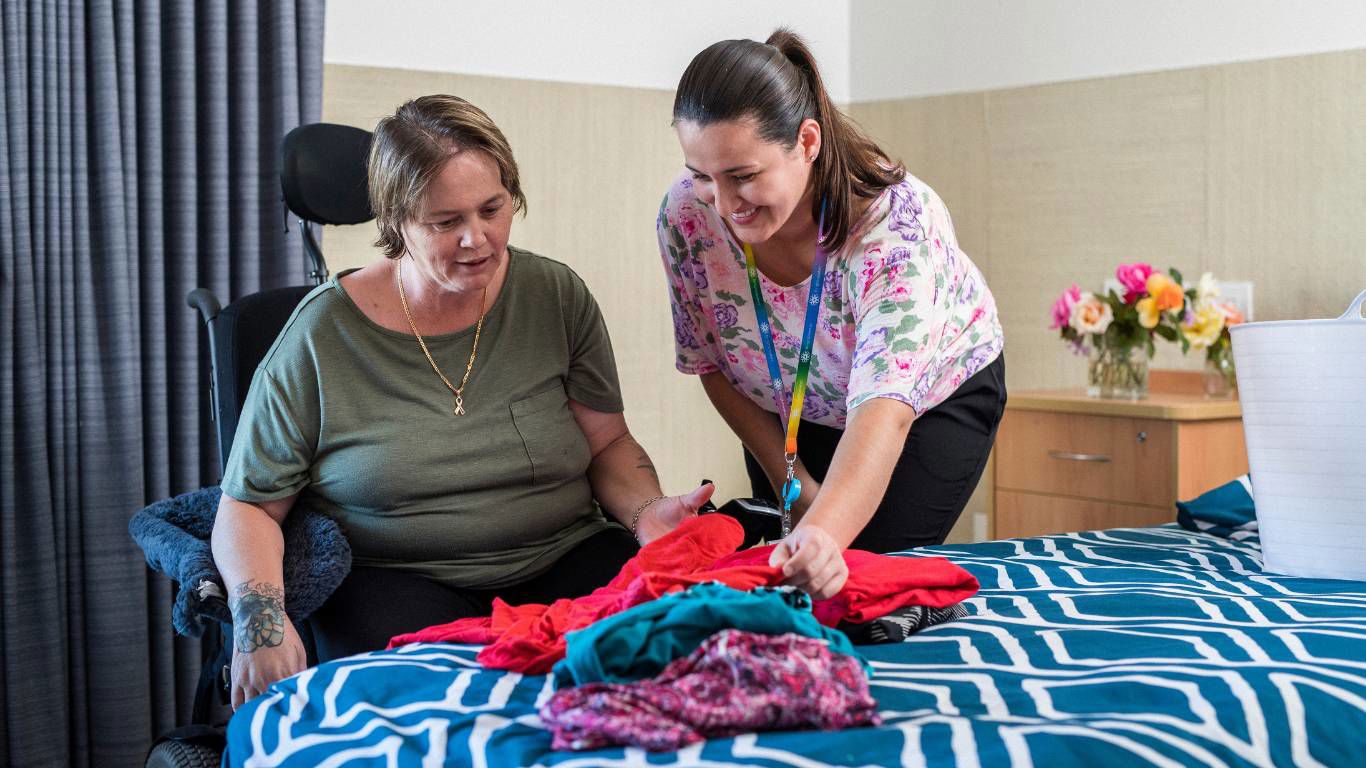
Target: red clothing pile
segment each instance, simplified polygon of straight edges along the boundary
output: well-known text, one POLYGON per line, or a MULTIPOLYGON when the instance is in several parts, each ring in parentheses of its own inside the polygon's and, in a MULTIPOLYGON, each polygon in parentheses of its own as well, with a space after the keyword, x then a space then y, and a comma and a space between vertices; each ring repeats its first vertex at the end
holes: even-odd
MULTIPOLYGON (((711 514, 692 518, 667 535, 645 546, 610 583, 581 598, 559 600, 548 606, 535 604, 511 606, 495 598, 491 617, 467 618, 394 637, 388 647, 423 642, 487 643, 477 658, 485 667, 544 675, 565 655, 565 634, 631 607, 701 582, 718 581, 740 590, 781 584, 781 571, 768 565, 772 545, 735 552, 744 539, 740 523, 724 515, 711 514)), ((851 550, 844 553, 850 576, 843 590, 833 598, 815 603, 812 612, 821 623, 832 627, 842 621, 857 623, 869 621, 909 604, 940 608, 956 604, 976 593, 979 584, 970 573, 942 558, 906 558, 851 550)))

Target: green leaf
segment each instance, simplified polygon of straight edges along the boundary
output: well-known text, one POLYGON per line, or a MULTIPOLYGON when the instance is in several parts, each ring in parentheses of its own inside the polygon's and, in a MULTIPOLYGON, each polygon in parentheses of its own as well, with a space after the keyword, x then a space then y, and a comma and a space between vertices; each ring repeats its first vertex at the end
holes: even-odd
POLYGON ((900 322, 892 332, 892 337, 901 337, 907 335, 912 332, 921 324, 922 320, 918 316, 912 315, 905 315, 900 322))
POLYGON ((1182 273, 1175 268, 1170 268, 1169 273, 1174 280, 1179 284, 1185 285, 1184 284, 1182 273))
POLYGON ((906 338, 898 338, 891 344, 890 349, 891 353, 908 352, 914 352, 918 347, 914 340, 906 338))
POLYGON ((720 332, 721 337, 727 339, 732 339, 736 337, 740 334, 742 329, 737 326, 732 326, 721 329, 720 332))
POLYGON ((877 311, 882 314, 894 314, 897 309, 897 304, 888 299, 884 299, 878 303, 877 311))
POLYGON ((1159 324, 1153 331, 1168 341, 1177 341, 1177 333, 1176 329, 1166 325, 1159 324))
POLYGON ((715 294, 717 298, 727 301, 737 306, 745 306, 747 303, 743 297, 723 290, 717 290, 715 294))
POLYGON ((754 341, 747 337, 740 340, 749 348, 754 351, 761 351, 761 347, 759 343, 754 341))

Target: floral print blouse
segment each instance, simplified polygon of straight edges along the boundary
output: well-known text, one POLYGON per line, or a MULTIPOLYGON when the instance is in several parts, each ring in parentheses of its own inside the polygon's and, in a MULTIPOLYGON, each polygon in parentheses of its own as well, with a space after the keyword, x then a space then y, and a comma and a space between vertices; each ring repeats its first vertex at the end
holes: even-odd
MULTIPOLYGON (((843 249, 829 258, 803 413, 803 419, 843 430, 849 411, 872 398, 887 397, 909 404, 918 416, 946 399, 965 381, 1001 355, 1004 340, 994 299, 979 270, 959 248, 944 202, 924 183, 908 174, 901 183, 885 189, 854 227, 843 249)), ((724 373, 734 387, 766 410, 778 413, 758 332, 742 250, 715 209, 697 199, 688 174, 674 182, 663 201, 656 224, 669 289, 674 325, 677 369, 688 374, 724 373)), ((760 273, 761 289, 768 306, 787 397, 794 379, 810 278, 791 288, 775 284, 760 273)))

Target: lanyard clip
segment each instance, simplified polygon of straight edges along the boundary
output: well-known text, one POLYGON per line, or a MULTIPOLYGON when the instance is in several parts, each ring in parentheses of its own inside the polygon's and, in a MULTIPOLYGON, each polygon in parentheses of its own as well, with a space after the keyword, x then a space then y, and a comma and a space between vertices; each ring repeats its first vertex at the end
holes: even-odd
POLYGON ((795 475, 795 462, 797 457, 795 453, 786 453, 784 457, 786 465, 786 479, 783 485, 782 492, 782 535, 784 539, 791 531, 791 505, 800 497, 801 489, 801 482, 795 475))

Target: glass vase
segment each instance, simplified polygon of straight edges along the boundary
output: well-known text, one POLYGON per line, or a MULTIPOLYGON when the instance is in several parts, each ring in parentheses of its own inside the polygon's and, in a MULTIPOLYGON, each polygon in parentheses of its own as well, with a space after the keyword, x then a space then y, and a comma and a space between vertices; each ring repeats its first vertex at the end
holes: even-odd
POLYGON ((1143 346, 1095 346, 1092 351, 1088 364, 1088 396, 1110 399, 1141 400, 1147 396, 1148 386, 1148 357, 1143 346))
POLYGON ((1212 399, 1228 399, 1235 396, 1237 391, 1236 372, 1231 352, 1224 352, 1220 354, 1213 354, 1207 357, 1204 370, 1203 385, 1206 397, 1212 399))

